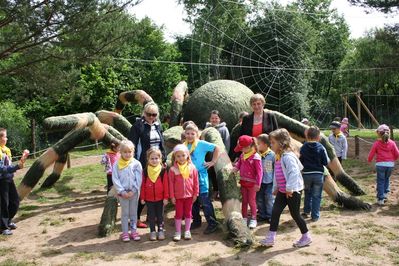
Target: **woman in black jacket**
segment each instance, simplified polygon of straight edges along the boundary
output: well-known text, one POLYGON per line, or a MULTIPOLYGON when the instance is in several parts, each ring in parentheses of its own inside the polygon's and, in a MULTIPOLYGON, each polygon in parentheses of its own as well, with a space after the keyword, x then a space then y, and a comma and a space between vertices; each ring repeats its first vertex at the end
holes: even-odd
MULTIPOLYGON (((141 162, 143 169, 146 167, 146 154, 147 150, 151 147, 158 147, 161 151, 164 159, 165 157, 164 140, 163 138, 161 125, 158 118, 159 114, 159 110, 157 105, 153 102, 148 102, 144 107, 143 116, 136 121, 131 128, 128 138, 134 143, 135 147, 135 158, 141 162)), ((140 216, 143 209, 144 205, 139 202, 138 209, 138 217, 137 228, 145 228, 148 226, 140 221, 140 216)))

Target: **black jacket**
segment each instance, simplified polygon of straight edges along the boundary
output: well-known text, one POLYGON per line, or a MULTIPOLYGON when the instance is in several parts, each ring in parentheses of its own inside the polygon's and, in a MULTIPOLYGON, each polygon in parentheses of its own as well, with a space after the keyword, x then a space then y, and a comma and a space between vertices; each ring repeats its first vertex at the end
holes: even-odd
MULTIPOLYGON (((243 135, 253 136, 252 135, 253 124, 254 118, 254 113, 250 113, 252 114, 243 117, 242 123, 240 129, 240 134, 236 137, 232 136, 235 135, 232 133, 230 149, 229 155, 232 161, 239 156, 239 153, 234 153, 234 149, 237 144, 238 138, 243 135)), ((262 133, 270 134, 274 130, 278 129, 278 125, 277 120, 274 114, 270 112, 264 111, 263 116, 262 128, 262 133)))
MULTIPOLYGON (((140 118, 134 123, 130 130, 128 139, 134 143, 135 147, 135 153, 134 157, 141 162, 143 169, 146 165, 146 153, 150 146, 150 136, 151 126, 143 119, 145 118, 140 118)), ((166 159, 164 145, 164 141, 162 133, 162 129, 159 123, 154 124, 160 137, 161 142, 159 147, 162 153, 163 161, 167 160, 166 159)))

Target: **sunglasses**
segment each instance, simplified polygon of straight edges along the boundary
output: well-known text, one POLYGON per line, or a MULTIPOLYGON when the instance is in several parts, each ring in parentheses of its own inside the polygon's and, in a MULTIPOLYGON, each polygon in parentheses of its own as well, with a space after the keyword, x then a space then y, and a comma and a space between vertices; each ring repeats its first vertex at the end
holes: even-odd
POLYGON ((146 115, 150 117, 155 117, 159 114, 155 113, 150 113, 146 112, 146 115))

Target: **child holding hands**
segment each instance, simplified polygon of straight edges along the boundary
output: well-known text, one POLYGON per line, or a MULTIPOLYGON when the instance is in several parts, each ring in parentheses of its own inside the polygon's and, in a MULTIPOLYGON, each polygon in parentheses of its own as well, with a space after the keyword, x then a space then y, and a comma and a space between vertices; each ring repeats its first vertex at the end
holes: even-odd
POLYGON ((24 150, 23 154, 19 161, 17 165, 12 165, 11 151, 6 145, 8 140, 7 135, 7 130, 3 128, 0 128, 0 199, 1 203, 0 220, 0 230, 2 233, 2 235, 11 235, 13 234, 11 230, 16 229, 16 224, 12 222, 12 220, 16 214, 18 210, 19 206, 19 199, 16 187, 13 178, 15 173, 18 169, 22 169, 27 158, 29 154, 29 150, 24 150))
POLYGON ((238 145, 234 148, 234 152, 242 152, 238 160, 233 169, 236 172, 240 171, 240 179, 242 198, 242 215, 245 222, 247 224, 248 214, 248 205, 250 206, 251 212, 251 217, 248 225, 250 229, 254 229, 257 225, 256 215, 257 215, 256 193, 259 191, 262 179, 263 173, 262 167, 261 156, 257 152, 256 142, 255 139, 247 135, 244 135, 239 137, 237 144, 238 145))
POLYGON ((175 223, 176 231, 173 240, 176 241, 181 241, 181 231, 182 219, 185 218, 185 225, 184 240, 191 240, 191 232, 190 232, 192 213, 192 207, 199 194, 199 188, 198 173, 195 167, 191 162, 189 150, 186 145, 180 144, 175 146, 172 157, 173 165, 169 171, 169 181, 170 197, 172 202, 175 206, 175 223))
POLYGON ((133 158, 134 150, 134 144, 130 141, 123 140, 120 145, 120 149, 121 157, 113 167, 112 176, 112 180, 119 197, 119 201, 121 206, 121 219, 122 229, 121 240, 124 242, 129 242, 131 238, 136 241, 140 240, 140 237, 137 231, 137 210, 142 180, 142 167, 139 161, 133 158), (130 218, 131 233, 129 234, 128 224, 130 218))
POLYGON ((150 226, 150 241, 155 241, 158 237, 158 240, 164 240, 165 238, 163 226, 164 222, 164 206, 168 203, 169 193, 168 175, 165 167, 162 163, 162 153, 158 147, 151 147, 147 152, 147 167, 143 171, 143 178, 140 195, 141 203, 147 205, 147 216, 150 226), (158 235, 155 230, 155 220, 158 228, 158 235))
POLYGON ((301 193, 304 188, 304 184, 301 172, 303 168, 302 164, 292 150, 290 143, 291 142, 289 132, 285 129, 279 129, 270 133, 271 148, 275 152, 276 156, 274 179, 273 184, 274 190, 273 194, 276 195, 275 201, 273 207, 270 228, 268 233, 265 239, 261 241, 261 244, 269 247, 274 245, 280 217, 285 207, 288 205, 291 216, 294 219, 302 234, 301 238, 293 244, 296 247, 303 247, 308 245, 312 242, 305 220, 301 217, 300 213, 301 193))

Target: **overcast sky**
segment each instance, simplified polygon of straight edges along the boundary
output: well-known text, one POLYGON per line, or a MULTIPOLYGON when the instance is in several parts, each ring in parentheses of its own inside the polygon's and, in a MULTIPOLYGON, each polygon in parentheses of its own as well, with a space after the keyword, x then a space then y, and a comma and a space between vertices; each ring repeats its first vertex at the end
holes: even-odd
MULTIPOLYGON (((185 14, 182 6, 177 4, 177 0, 145 0, 140 4, 132 8, 131 11, 136 17, 140 19, 147 16, 153 20, 158 26, 164 26, 165 37, 170 41, 173 41, 173 36, 186 34, 190 32, 190 28, 188 24, 183 21, 185 14)), ((352 6, 345 0, 333 0, 332 7, 336 8, 340 14, 344 15, 346 20, 350 27, 351 33, 351 37, 355 38, 360 37, 368 30, 377 27, 383 27, 384 24, 389 23, 399 22, 399 16, 387 15, 379 12, 365 13, 363 8, 352 6)), ((291 0, 283 0, 284 3, 291 2, 291 0)))

